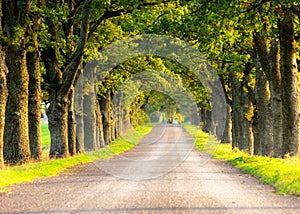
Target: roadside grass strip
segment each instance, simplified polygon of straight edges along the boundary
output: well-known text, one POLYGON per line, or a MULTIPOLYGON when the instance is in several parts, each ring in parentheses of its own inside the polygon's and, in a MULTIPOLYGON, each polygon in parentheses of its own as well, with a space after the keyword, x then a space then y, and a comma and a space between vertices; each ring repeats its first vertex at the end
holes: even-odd
MULTIPOLYGON (((152 125, 148 124, 140 127, 135 130, 129 132, 125 135, 117 139, 111 143, 107 146, 96 151, 88 152, 74 156, 63 159, 55 159, 51 160, 47 159, 44 159, 44 157, 48 155, 49 149, 50 138, 48 138, 49 134, 46 130, 43 130, 45 127, 42 126, 42 139, 43 141, 48 139, 48 145, 44 142, 42 143, 43 147, 47 147, 43 152, 43 161, 39 162, 34 162, 27 164, 19 166, 6 166, 4 169, 0 170, 0 188, 10 186, 14 184, 33 181, 34 179, 42 177, 49 177, 54 176, 60 173, 69 167, 79 164, 92 162, 99 159, 105 159, 110 158, 125 151, 130 149, 134 146, 140 141, 142 137, 151 131, 152 125)), ((0 192, 5 192, 5 189, 1 189, 0 192)))
POLYGON ((265 184, 269 184, 275 187, 278 194, 290 194, 300 196, 300 156, 292 157, 287 157, 283 159, 266 157, 262 156, 252 156, 238 149, 231 149, 231 144, 221 144, 216 140, 211 140, 212 136, 209 136, 209 134, 205 133, 195 126, 188 124, 184 124, 183 126, 186 131, 195 139, 195 145, 198 149, 207 153, 211 155, 215 158, 225 160, 230 162, 236 167, 240 169, 249 174, 251 174, 259 178, 261 183, 265 184), (210 146, 217 149, 213 150, 209 149, 208 143, 219 144, 217 147, 210 146))

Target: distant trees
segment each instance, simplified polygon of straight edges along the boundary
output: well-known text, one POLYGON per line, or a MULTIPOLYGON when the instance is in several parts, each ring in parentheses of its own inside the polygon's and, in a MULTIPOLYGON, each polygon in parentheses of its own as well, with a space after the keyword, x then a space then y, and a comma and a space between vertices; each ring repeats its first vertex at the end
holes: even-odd
POLYGON ((197 42, 200 50, 214 63, 220 75, 227 94, 227 101, 231 106, 233 145, 252 154, 276 157, 282 157, 286 155, 295 155, 299 153, 299 135, 298 128, 299 124, 298 69, 296 55, 299 44, 295 39, 295 28, 300 26, 295 19, 299 18, 299 5, 292 1, 280 2, 282 1, 263 1, 259 2, 251 1, 232 1, 219 4, 204 1, 203 3, 191 3, 193 15, 206 20, 210 24, 203 23, 197 27, 189 16, 182 16, 189 21, 176 27, 182 29, 178 34, 196 29, 209 37, 203 41, 202 37, 193 37, 197 42))

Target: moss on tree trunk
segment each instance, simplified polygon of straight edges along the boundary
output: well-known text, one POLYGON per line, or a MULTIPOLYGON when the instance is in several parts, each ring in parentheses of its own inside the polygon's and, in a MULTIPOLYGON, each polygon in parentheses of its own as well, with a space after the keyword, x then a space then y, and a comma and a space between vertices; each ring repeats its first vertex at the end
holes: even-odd
MULTIPOLYGON (((3 155, 3 137, 5 121, 5 110, 7 95, 7 87, 6 82, 7 68, 5 62, 5 54, 3 50, 2 52, 2 48, 0 45, 0 168, 2 168, 4 164, 3 155)), ((1 28, 0 30, 1 33, 1 28)), ((0 26, 1 27, 1 23, 0 26)))
POLYGON ((280 42, 281 64, 281 87, 282 91, 281 97, 283 106, 282 110, 283 120, 283 145, 282 149, 283 155, 287 154, 294 155, 298 154, 299 144, 299 132, 298 128, 299 120, 298 87, 298 72, 296 58, 296 42, 294 36, 294 16, 291 11, 287 11, 283 20, 280 26, 280 42))
POLYGON ((10 46, 6 52, 6 62, 9 72, 7 76, 8 97, 6 107, 5 127, 4 136, 4 156, 5 160, 10 164, 16 164, 29 162, 30 158, 29 132, 28 129, 28 84, 29 78, 26 63, 26 53, 24 49, 17 46, 10 46))

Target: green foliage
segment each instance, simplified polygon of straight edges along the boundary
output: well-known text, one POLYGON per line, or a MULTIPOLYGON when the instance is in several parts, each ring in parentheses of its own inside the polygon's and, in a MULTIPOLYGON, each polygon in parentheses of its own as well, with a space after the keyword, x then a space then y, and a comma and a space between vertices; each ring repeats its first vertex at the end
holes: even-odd
POLYGON ((178 113, 176 113, 174 117, 174 118, 179 124, 183 123, 184 119, 184 116, 182 114, 178 113))
POLYGON ((20 26, 19 26, 14 29, 15 31, 12 38, 9 40, 11 40, 11 44, 14 45, 22 45, 22 41, 24 40, 25 36, 26 30, 20 26))
POLYGON ((195 102, 203 102, 207 100, 207 95, 201 84, 192 72, 183 67, 178 63, 173 62, 167 59, 155 56, 147 55, 148 56, 137 57, 129 60, 121 64, 115 69, 110 72, 100 84, 98 95, 101 97, 105 98, 105 94, 108 89, 111 89, 114 94, 117 91, 125 97, 125 106, 130 110, 130 118, 132 119, 134 126, 139 124, 139 122, 148 120, 148 116, 145 112, 140 110, 139 108, 145 105, 149 105, 151 109, 146 113, 150 114, 155 111, 159 111, 165 114, 166 119, 174 117, 175 113, 188 114, 192 104, 190 101, 192 98, 191 94, 194 95, 195 102))
MULTIPOLYGON (((265 184, 270 184, 274 186, 279 194, 292 194, 300 197, 300 157, 288 157, 284 159, 266 157, 256 156, 252 156, 235 148, 233 151, 230 144, 219 144, 218 149, 211 152, 207 150, 205 151, 212 155, 216 158, 225 160, 230 162, 236 167, 243 170, 245 172, 253 175, 260 178, 261 182, 265 184)), ((207 141, 209 137, 208 134, 204 133, 196 127, 188 124, 184 124, 185 129, 191 136, 195 138, 195 145, 199 150, 203 150, 207 141)))

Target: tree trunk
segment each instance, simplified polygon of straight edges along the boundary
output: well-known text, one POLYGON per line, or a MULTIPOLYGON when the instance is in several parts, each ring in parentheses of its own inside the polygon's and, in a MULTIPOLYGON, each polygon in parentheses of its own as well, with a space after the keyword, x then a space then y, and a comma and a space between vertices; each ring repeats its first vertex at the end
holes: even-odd
POLYGON ((232 147, 234 148, 236 147, 252 155, 252 149, 253 145, 251 120, 250 116, 253 109, 249 93, 247 87, 250 77, 249 79, 250 72, 252 68, 250 64, 245 65, 244 75, 241 82, 233 75, 231 76, 232 100, 232 147))
POLYGON ((260 137, 260 133, 258 120, 258 116, 257 109, 255 108, 253 117, 252 128, 254 141, 253 150, 253 154, 256 155, 262 155, 262 152, 260 142, 261 144, 260 137))
POLYGON ((121 137, 120 136, 120 131, 121 123, 122 119, 121 121, 121 116, 120 111, 121 113, 121 107, 119 106, 115 106, 115 110, 114 114, 115 118, 114 117, 115 121, 114 125, 115 124, 114 126, 116 127, 113 129, 115 129, 114 134, 115 132, 115 138, 121 137))
POLYGON ((260 137, 262 149, 262 155, 275 156, 275 157, 282 156, 278 153, 278 149, 280 149, 282 142, 282 125, 281 110, 280 87, 280 79, 279 58, 279 54, 277 46, 273 44, 270 52, 268 52, 265 38, 259 33, 254 33, 254 41, 259 59, 260 65, 263 69, 258 75, 261 81, 257 81, 262 84, 258 88, 262 94, 258 94, 256 98, 260 100, 257 102, 257 110, 258 128, 260 131, 260 137), (267 78, 269 82, 269 87, 271 98, 269 97, 268 90, 264 84, 267 84, 265 79, 267 78), (274 152, 274 137, 276 140, 276 145, 278 148, 274 152), (270 100, 271 112, 269 109, 269 100, 270 100), (264 118, 259 118, 262 116, 264 118))
MULTIPOLYGON (((7 87, 6 82, 7 68, 5 62, 5 54, 0 45, 0 169, 3 168, 4 164, 3 155, 3 138, 5 122, 5 111, 7 96, 7 87)), ((0 17, 0 35, 1 33, 1 15, 0 17)), ((0 1, 0 10, 1 8, 1 0, 0 1)))
POLYGON ((82 80, 83 80, 82 76, 83 76, 81 73, 76 83, 75 89, 75 93, 74 100, 75 98, 74 104, 75 108, 74 106, 76 125, 76 152, 78 153, 82 153, 84 150, 84 126, 83 107, 83 84, 82 80))
POLYGON ((192 112, 191 112, 189 120, 192 125, 198 126, 200 125, 201 117, 201 107, 195 106, 197 107, 193 108, 192 112))
MULTIPOLYGON (((6 78, 8 70, 7 69, 5 61, 5 53, 3 49, 2 44, 0 44, 0 169, 3 168, 4 164, 3 153, 3 138, 5 123, 5 113, 7 96, 8 94, 7 89, 6 78)), ((0 36, 4 35, 3 34, 2 27, 2 17, 0 14, 0 36)), ((0 11, 2 11, 2 0, 0 0, 0 11)))
POLYGON ((126 107, 124 107, 123 112, 122 118, 123 120, 122 125, 123 123, 122 130, 122 135, 126 133, 128 131, 132 129, 132 126, 130 122, 129 113, 129 109, 126 107))
POLYGON ((116 129, 115 134, 116 132, 116 138, 119 138, 121 135, 122 119, 122 108, 123 108, 122 106, 118 106, 117 109, 116 117, 117 117, 116 125, 116 129))
POLYGON ((111 97, 110 94, 110 90, 107 90, 105 97, 106 98, 101 99, 100 102, 100 107, 102 115, 103 123, 103 128, 104 140, 106 145, 110 143, 112 141, 111 138, 111 107, 110 101, 111 97))
POLYGON ((115 106, 114 107, 112 101, 113 97, 111 96, 113 96, 111 92, 110 94, 110 104, 109 102, 110 106, 109 108, 110 110, 110 129, 111 137, 111 141, 114 141, 116 139, 115 128, 116 125, 115 120, 114 110, 115 106))
POLYGON ((84 83, 85 81, 84 90, 85 91, 84 98, 84 105, 83 109, 84 113, 84 147, 86 151, 91 151, 96 149, 97 148, 96 123, 96 98, 95 91, 94 76, 93 71, 94 73, 94 68, 90 68, 92 69, 85 69, 84 74, 84 83))
POLYGON ((271 100, 272 121, 273 139, 273 146, 274 148, 273 153, 273 157, 282 157, 283 132, 282 121, 282 112, 281 89, 281 81, 280 66, 280 62, 279 43, 275 41, 274 40, 271 44, 269 58, 271 66, 270 84, 271 100))
POLYGON ((240 83, 238 79, 233 75, 229 75, 232 76, 228 79, 232 80, 230 82, 232 97, 232 109, 231 113, 232 123, 232 148, 238 148, 238 145, 240 141, 240 134, 239 136, 240 130, 239 118, 240 116, 240 106, 239 108, 240 102, 240 92, 239 94, 240 88, 240 83))
MULTIPOLYGON (((51 137, 50 158, 59 157, 57 158, 66 157, 69 155, 68 140, 68 97, 72 87, 75 85, 82 59, 88 35, 90 10, 92 1, 90 0, 84 0, 82 8, 82 15, 80 27, 80 33, 76 48, 71 57, 66 60, 67 63, 60 69, 57 57, 57 50, 50 46, 45 51, 43 55, 44 60, 47 73, 46 77, 48 80, 49 86, 49 97, 50 105, 47 111, 47 113, 49 120, 49 128, 51 137)), ((56 28, 52 21, 53 20, 48 20, 49 24, 48 28, 51 33, 53 41, 58 43, 58 33, 56 28)), ((51 1, 48 5, 50 9, 55 9, 56 2, 51 1)))
POLYGON ((48 124, 50 132, 51 140, 50 152, 49 157, 52 158, 62 158, 67 157, 69 156, 68 139, 68 97, 64 97, 58 92, 54 90, 50 90, 49 93, 50 105, 46 112, 48 117, 48 124))
POLYGON ((4 138, 4 157, 7 162, 11 164, 16 164, 29 162, 30 158, 30 147, 29 143, 28 122, 28 84, 29 78, 26 63, 26 51, 21 48, 17 46, 11 46, 7 49, 6 56, 6 64, 8 68, 9 72, 7 76, 7 81, 8 95, 6 108, 6 112, 4 138))
POLYGON ((203 131, 207 133, 210 133, 211 131, 211 111, 206 109, 203 109, 204 113, 203 111, 203 131))
MULTIPOLYGON (((37 160, 41 160, 42 156, 41 131, 40 132, 41 109, 40 110, 42 97, 41 86, 40 61, 40 54, 38 46, 38 37, 39 19, 40 19, 38 12, 32 13, 30 17, 32 22, 31 30, 28 30, 29 37, 31 37, 30 46, 34 49, 27 53, 26 59, 27 63, 27 67, 29 75, 29 95, 28 99, 29 133, 30 149, 32 158, 37 160)), ((39 0, 35 6, 39 7, 41 3, 39 0)))
POLYGON ((256 117, 257 129, 259 132, 259 137, 254 139, 256 140, 254 143, 257 149, 258 155, 267 156, 272 156, 273 149, 272 126, 272 117, 270 107, 270 103, 269 86, 266 73, 270 74, 270 66, 265 66, 267 65, 262 66, 262 64, 270 64, 268 59, 266 55, 268 54, 266 50, 265 43, 260 35, 254 36, 254 40, 257 45, 258 46, 262 45, 258 43, 263 43, 264 48, 258 48, 257 53, 252 57, 255 63, 256 69, 256 76, 255 93, 256 109, 257 113, 256 117), (264 68, 265 72, 262 70, 264 68))
POLYGON ((69 94, 68 101, 68 143, 69 151, 70 155, 76 155, 77 150, 76 147, 76 125, 74 107, 74 87, 72 87, 69 94))
POLYGON ((221 143, 231 143, 231 139, 230 135, 231 131, 231 122, 230 111, 230 107, 227 103, 226 108, 227 117, 225 122, 224 131, 223 135, 221 139, 221 143))
MULTIPOLYGON (((30 161, 30 152, 28 128, 28 73, 26 65, 26 53, 25 49, 26 41, 23 36, 21 39, 13 44, 8 44, 6 51, 6 64, 9 72, 7 76, 7 84, 8 94, 6 106, 6 112, 4 136, 4 158, 8 163, 13 164, 24 163, 30 161)), ((23 29, 27 29, 28 23, 28 19, 30 8, 32 2, 28 0, 20 0, 16 1, 2 0, 2 13, 3 35, 8 38, 13 39, 16 35, 16 27, 23 29)))
POLYGON ((101 148, 105 146, 105 144, 103 130, 103 125, 101 112, 100 107, 100 105, 97 99, 96 100, 96 114, 97 124, 96 122, 97 130, 97 139, 99 142, 100 149, 101 148))
POLYGON ((294 36, 294 19, 293 15, 291 11, 287 11, 283 20, 280 26, 280 42, 281 64, 281 87, 282 91, 281 97, 283 105, 282 104, 283 126, 283 155, 288 154, 292 156, 298 154, 299 142, 299 133, 298 126, 299 122, 298 85, 298 75, 296 59, 296 44, 294 36))
POLYGON ((268 88, 269 90, 269 88, 266 76, 264 74, 260 69, 261 68, 257 68, 256 73, 255 97, 256 101, 257 115, 257 120, 259 132, 259 140, 260 140, 259 144, 261 147, 261 155, 266 156, 271 156, 272 154, 273 149, 272 136, 272 125, 271 112, 269 106, 269 100, 270 100, 268 88))
POLYGON ((249 94, 245 91, 243 89, 244 87, 243 83, 241 89, 240 107, 241 109, 239 110, 240 114, 239 116, 240 132, 239 131, 240 138, 239 136, 240 141, 238 143, 238 148, 250 154, 252 154, 253 141, 252 136, 252 132, 251 119, 248 115, 252 113, 252 108, 253 110, 252 104, 249 98, 249 94))
POLYGON ((115 124, 115 137, 118 138, 120 136, 122 123, 122 106, 121 99, 122 95, 121 92, 117 92, 119 93, 115 94, 116 98, 114 101, 114 108, 115 124))
POLYGON ((29 84, 28 107, 28 113, 29 131, 30 149, 32 158, 38 160, 42 159, 42 154, 41 135, 40 128, 41 112, 40 108, 41 102, 41 92, 40 69, 40 63, 39 61, 40 59, 38 50, 33 52, 28 52, 26 57, 29 76, 29 84))

